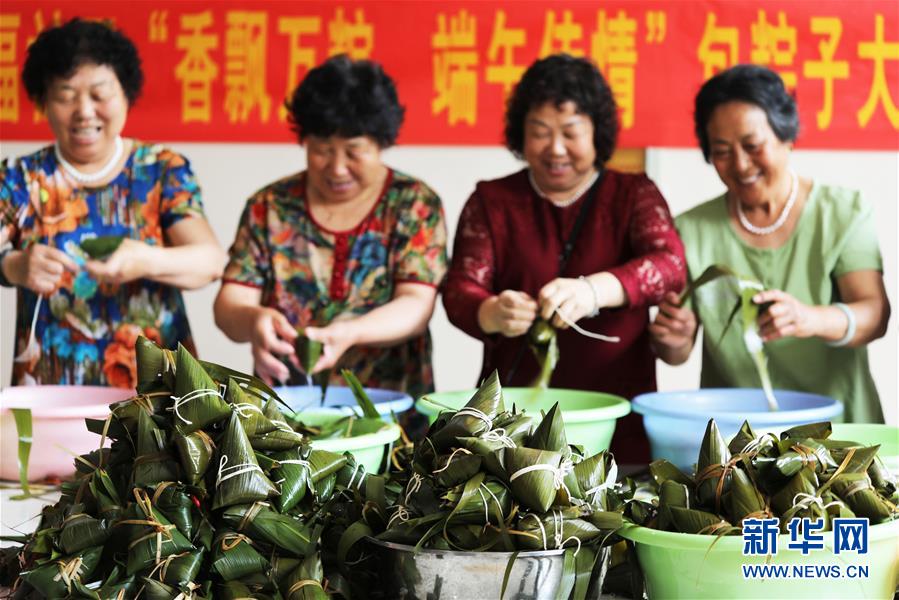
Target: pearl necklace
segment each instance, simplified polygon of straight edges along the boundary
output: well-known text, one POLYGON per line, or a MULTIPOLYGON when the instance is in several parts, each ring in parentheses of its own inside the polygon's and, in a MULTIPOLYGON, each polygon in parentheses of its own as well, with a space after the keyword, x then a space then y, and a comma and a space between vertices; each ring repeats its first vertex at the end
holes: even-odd
POLYGON ((563 208, 572 205, 592 186, 599 176, 599 171, 596 171, 590 179, 583 185, 576 189, 572 196, 560 201, 553 200, 544 192, 540 188, 537 184, 533 176, 533 172, 530 168, 528 171, 528 178, 532 187, 538 196, 548 201, 556 207, 563 208))
POLYGON ((115 146, 114 153, 106 164, 99 170, 93 173, 83 173, 76 168, 63 157, 59 145, 58 141, 54 144, 55 156, 58 162, 66 172, 70 176, 77 182, 81 184, 88 184, 97 182, 107 177, 112 170, 118 163, 122 156, 124 149, 123 141, 121 136, 117 136, 115 140, 115 146))
POLYGON ((759 236, 771 234, 781 228, 785 223, 796 201, 798 194, 798 178, 795 171, 791 171, 791 186, 789 195, 785 205, 780 215, 775 222, 770 225, 763 227, 756 226, 749 221, 742 209, 738 198, 736 201, 736 209, 738 218, 742 227, 750 233, 759 236))

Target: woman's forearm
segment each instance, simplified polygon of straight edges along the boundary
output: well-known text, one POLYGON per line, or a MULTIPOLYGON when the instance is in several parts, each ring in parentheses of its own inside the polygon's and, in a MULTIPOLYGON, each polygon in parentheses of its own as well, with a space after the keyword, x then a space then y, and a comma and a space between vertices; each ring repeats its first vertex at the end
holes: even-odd
MULTIPOLYGON (((846 345, 850 347, 856 347, 863 346, 885 335, 890 314, 889 304, 876 299, 868 299, 845 304, 854 315, 856 329, 853 336, 846 345)), ((827 306, 817 306, 813 308, 817 315, 818 326, 816 333, 817 337, 829 342, 841 340, 846 334, 849 324, 849 320, 843 310, 833 305, 827 306)))
POLYGON ((680 365, 684 363, 688 360, 693 348, 695 341, 692 341, 685 345, 677 347, 672 347, 668 345, 661 343, 650 337, 650 343, 657 357, 667 364, 674 366, 680 365))
POLYGON ((436 296, 436 289, 421 285, 421 293, 417 294, 399 295, 387 303, 345 323, 353 328, 353 345, 391 346, 421 335, 426 329, 433 312, 436 296))
POLYGON ((604 271, 584 277, 592 287, 599 307, 600 308, 614 308, 626 305, 628 301, 626 290, 618 278, 611 273, 604 271))
POLYGON ((145 261, 145 278, 183 289, 194 289, 202 287, 221 277, 225 260, 224 252, 215 244, 205 243, 198 243, 169 247, 148 246, 145 261))
POLYGON ((255 304, 239 299, 237 295, 245 290, 233 289, 237 285, 225 283, 215 300, 213 308, 215 322, 218 328, 231 340, 238 343, 243 343, 251 341, 253 327, 261 309, 257 300, 255 304))

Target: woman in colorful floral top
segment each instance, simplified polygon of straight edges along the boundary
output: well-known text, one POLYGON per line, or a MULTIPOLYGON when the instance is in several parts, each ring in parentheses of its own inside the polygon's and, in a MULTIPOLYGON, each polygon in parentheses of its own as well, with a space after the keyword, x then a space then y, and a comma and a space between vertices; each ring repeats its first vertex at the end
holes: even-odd
POLYGON ((180 289, 200 287, 219 277, 225 258, 204 216, 199 189, 186 159, 168 149, 120 137, 129 109, 139 94, 143 80, 137 49, 127 37, 102 24, 75 20, 43 32, 29 48, 22 79, 29 96, 44 113, 57 142, 28 156, 4 161, 0 173, 0 284, 17 286, 17 316, 13 383, 136 386, 135 341, 142 334, 169 349, 181 343, 193 349, 180 289), (122 236, 122 244, 104 259, 92 259, 81 246, 86 240, 106 236, 122 236))
MULTIPOLYGON (((447 262, 445 221, 440 199, 426 184, 383 165, 380 151, 394 143, 404 116, 392 81, 377 64, 339 56, 310 71, 287 104, 301 144, 306 147, 307 170, 275 182, 250 198, 244 211, 215 306, 216 323, 234 341, 251 342, 256 372, 270 382, 289 380, 287 361, 299 367, 293 344, 300 328, 308 338, 324 343, 323 353, 311 373, 335 367, 351 369, 365 386, 400 390, 416 395, 433 390, 429 322, 447 262)), ((339 368, 333 369, 332 380, 340 381, 339 368)))

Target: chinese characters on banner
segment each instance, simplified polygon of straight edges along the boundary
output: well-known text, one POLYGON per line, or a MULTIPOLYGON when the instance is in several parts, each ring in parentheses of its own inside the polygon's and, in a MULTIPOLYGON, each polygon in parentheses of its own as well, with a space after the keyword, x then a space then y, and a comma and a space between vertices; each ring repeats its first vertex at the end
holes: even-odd
POLYGON ((397 82, 406 117, 400 144, 500 144, 504 102, 525 69, 536 59, 559 51, 592 59, 607 78, 619 106, 621 127, 620 147, 695 146, 691 121, 693 97, 704 79, 738 62, 762 63, 777 71, 798 99, 802 124, 799 145, 804 148, 899 149, 899 4, 891 0, 832 2, 623 1, 615 2, 578 1, 549 3, 482 1, 431 3, 389 1, 369 2, 322 2, 232 1, 227 3, 163 0, 127 3, 6 0, 0 7, 0 137, 5 140, 50 138, 46 124, 27 98, 19 77, 29 44, 42 29, 75 17, 109 20, 138 44, 147 78, 143 94, 130 113, 126 135, 170 141, 286 142, 292 139, 283 102, 309 69, 338 53, 379 61, 397 82))

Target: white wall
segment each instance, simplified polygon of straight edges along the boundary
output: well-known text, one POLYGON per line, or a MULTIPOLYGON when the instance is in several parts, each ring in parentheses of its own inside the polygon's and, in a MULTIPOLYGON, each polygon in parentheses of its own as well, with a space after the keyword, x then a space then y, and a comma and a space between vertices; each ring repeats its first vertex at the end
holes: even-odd
MULTIPOLYGON (((899 253, 897 249, 897 200, 899 196, 899 152, 825 152, 797 151, 793 157, 797 172, 823 181, 859 189, 874 202, 885 266, 887 291, 895 309, 887 337, 870 345, 871 363, 888 422, 896 423, 899 392, 899 353, 897 349, 897 330, 899 253)), ((223 246, 230 245, 245 198, 262 185, 304 167, 304 152, 295 145, 249 144, 173 144, 174 148, 188 156, 202 185, 207 215, 223 246)), ((384 153, 387 164, 427 181, 443 199, 452 240, 461 207, 479 179, 495 178, 521 167, 507 151, 498 147, 463 147, 419 146, 393 148, 384 153)), ((705 164, 698 149, 657 149, 647 153, 647 172, 656 181, 676 214, 723 191, 723 187, 711 167, 705 164)), ((436 384, 442 390, 466 388, 473 385, 480 367, 481 345, 450 325, 439 303, 431 325, 435 348, 436 384)), ((218 285, 184 295, 198 350, 204 358, 243 370, 252 368, 248 346, 231 343, 214 325, 211 307, 218 285)), ((15 295, 5 288, 0 294, 0 386, 9 384, 15 295)), ((659 379, 661 389, 688 389, 698 386, 699 354, 698 350, 686 365, 676 368, 660 366, 659 379)), ((3 143, 0 153, 3 157, 25 154, 39 147, 39 143, 3 143)))

